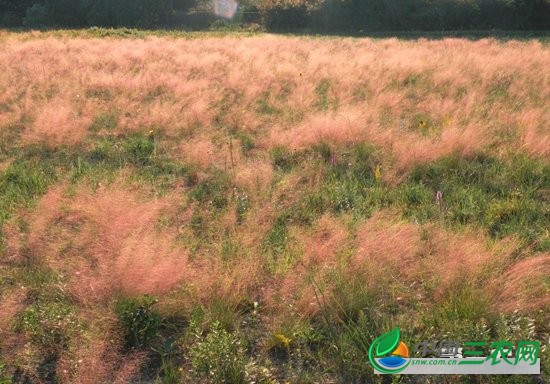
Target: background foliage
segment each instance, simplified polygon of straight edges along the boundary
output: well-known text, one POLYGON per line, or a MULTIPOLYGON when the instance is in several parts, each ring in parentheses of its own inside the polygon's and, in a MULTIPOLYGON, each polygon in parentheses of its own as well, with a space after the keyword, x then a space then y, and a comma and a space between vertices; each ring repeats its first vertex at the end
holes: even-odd
MULTIPOLYGON (((424 30, 428 31, 439 30, 495 29, 514 30, 548 30, 550 21, 550 0, 248 0, 240 2, 238 13, 233 21, 237 23, 260 25, 269 30, 308 30, 318 32, 424 30)), ((177 26, 197 29, 207 27, 217 20, 212 13, 212 1, 196 0, 28 0, 0 0, 0 24, 9 27, 23 26, 32 27, 81 27, 85 26, 128 27, 154 27, 177 26)))

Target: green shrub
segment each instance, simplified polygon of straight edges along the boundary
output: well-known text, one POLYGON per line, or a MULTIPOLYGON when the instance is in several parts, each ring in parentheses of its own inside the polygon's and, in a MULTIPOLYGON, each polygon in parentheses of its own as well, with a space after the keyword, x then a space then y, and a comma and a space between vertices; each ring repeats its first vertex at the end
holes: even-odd
POLYGON ((148 296, 136 298, 123 298, 118 301, 116 307, 116 312, 122 326, 127 346, 133 348, 143 348, 148 347, 151 343, 158 335, 162 322, 160 314, 152 307, 158 302, 155 298, 148 296))
POLYGON ((223 329, 219 322, 214 322, 206 335, 197 329, 194 336, 196 340, 189 350, 189 356, 194 374, 199 378, 203 379, 207 382, 216 384, 220 383, 231 384, 246 383, 246 369, 248 361, 245 353, 245 349, 236 333, 227 331, 223 329))

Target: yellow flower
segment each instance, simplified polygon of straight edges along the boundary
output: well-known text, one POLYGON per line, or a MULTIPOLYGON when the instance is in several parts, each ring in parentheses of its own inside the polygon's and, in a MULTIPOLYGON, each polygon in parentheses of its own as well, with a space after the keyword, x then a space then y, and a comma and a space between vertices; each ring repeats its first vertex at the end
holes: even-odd
POLYGON ((375 175, 375 180, 379 181, 381 178, 382 177, 381 172, 381 167, 379 163, 376 167, 374 177, 375 175))
POLYGON ((420 120, 419 122, 419 126, 420 128, 424 128, 426 126, 426 122, 424 120, 420 120))
POLYGON ((288 347, 291 342, 291 339, 282 334, 276 334, 275 337, 278 341, 286 347, 288 347))

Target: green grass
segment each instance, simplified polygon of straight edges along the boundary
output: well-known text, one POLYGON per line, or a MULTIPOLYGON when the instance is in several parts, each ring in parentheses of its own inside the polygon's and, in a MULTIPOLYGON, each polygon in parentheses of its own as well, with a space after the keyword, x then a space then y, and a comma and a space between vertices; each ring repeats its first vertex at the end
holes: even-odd
POLYGON ((416 166, 405 180, 396 185, 387 185, 381 180, 376 180, 375 173, 378 165, 383 163, 382 170, 388 162, 378 156, 375 148, 360 143, 346 151, 335 152, 336 163, 329 161, 332 154, 325 146, 317 147, 309 154, 298 154, 279 149, 274 152, 274 168, 287 172, 297 165, 312 161, 323 174, 322 182, 313 189, 305 191, 292 209, 299 210, 302 205, 314 218, 326 212, 338 214, 349 212, 360 218, 367 218, 376 210, 393 207, 401 210, 404 216, 416 222, 423 223, 433 220, 441 220, 452 226, 468 225, 484 229, 493 238, 502 238, 509 235, 516 235, 536 251, 546 251, 548 244, 548 226, 550 222, 550 206, 545 192, 550 186, 550 166, 519 154, 504 159, 482 154, 475 155, 470 158, 462 158, 452 155, 432 163, 416 166), (436 191, 442 191, 443 206, 436 205, 436 191))
MULTIPOLYGON (((504 160, 482 155, 477 155, 470 159, 448 157, 432 164, 417 167, 411 172, 410 181, 423 186, 433 193, 439 190, 443 195, 445 221, 454 224, 472 224, 483 228, 492 236, 498 239, 514 233, 530 244, 537 250, 545 251, 545 237, 550 220, 548 200, 540 193, 550 187, 550 167, 544 164, 520 155, 504 160)), ((432 204, 423 201, 419 208, 428 209, 432 204)))
POLYGON ((106 131, 112 131, 117 127, 118 123, 118 113, 112 112, 107 112, 99 114, 95 119, 90 127, 90 130, 97 133, 103 130, 106 131))
POLYGON ((153 297, 145 296, 136 298, 121 298, 117 301, 115 311, 123 328, 126 345, 131 348, 140 348, 147 349, 159 334, 162 321, 161 315, 153 307, 159 301, 153 297))
MULTIPOLYGON (((123 112, 104 108, 97 112, 82 143, 72 147, 22 144, 20 134, 31 121, 27 115, 0 128, 0 230, 9 224, 10 247, 1 248, 0 299, 23 292, 24 299, 9 328, 26 349, 9 365, 0 358, 0 383, 9 382, 17 368, 29 377, 29 382, 62 382, 57 371, 60 359, 71 360, 81 344, 102 334, 80 317, 97 310, 99 321, 110 325, 107 334, 123 341, 118 352, 122 362, 136 352, 144 356, 144 368, 133 377, 136 382, 273 383, 363 382, 376 383, 530 383, 548 379, 549 353, 544 350, 542 377, 381 377, 374 374, 367 355, 373 339, 399 325, 410 348, 421 340, 547 340, 550 331, 546 312, 497 313, 494 293, 485 289, 487 282, 497 278, 520 258, 541 257, 550 250, 550 167, 545 159, 535 159, 504 144, 516 142, 518 127, 510 127, 495 144, 469 156, 454 154, 420 165, 398 175, 391 175, 395 162, 391 152, 365 142, 317 144, 303 150, 281 145, 270 148, 262 136, 272 124, 283 127, 302 121, 307 113, 285 103, 295 85, 290 81, 277 92, 269 87, 248 103, 241 89, 225 89, 209 104, 214 126, 204 128, 198 123, 174 137, 161 127, 141 127, 141 133, 120 133, 119 120, 123 112), (101 186, 108 188, 115 179, 152 199, 168 195, 177 203, 161 216, 152 230, 175 234, 179 246, 190 252, 185 268, 212 264, 212 268, 197 271, 221 275, 187 278, 177 290, 158 297, 117 295, 83 310, 70 293, 66 277, 51 269, 35 243, 16 249, 19 258, 11 258, 18 234, 27 244, 36 202, 53 186, 67 186, 66 199, 82 187, 92 194, 101 186), (354 257, 361 250, 360 230, 372 215, 383 211, 419 230, 422 250, 413 256, 420 262, 432 250, 429 228, 449 234, 485 233, 489 250, 501 258, 481 267, 478 275, 458 277, 451 287, 439 289, 438 278, 427 269, 412 281, 399 281, 401 274, 361 269, 354 257), (209 128, 215 129, 214 144, 229 143, 231 154, 250 165, 270 161, 274 177, 251 191, 239 184, 235 164, 203 167, 179 160, 178 144, 209 128), (261 123, 257 132, 243 127, 235 113, 243 107, 249 108, 261 123), (310 256, 309 236, 315 236, 314 246, 327 247, 322 261, 310 256), (344 239, 332 240, 330 224, 345 232, 344 239), (252 271, 235 269, 252 259, 252 271), (434 199, 440 190, 442 206, 434 199)), ((378 116, 381 127, 400 126, 409 133, 437 140, 444 120, 429 111, 392 111, 389 107, 378 116)), ((402 92, 407 100, 418 101, 429 95, 461 99, 469 90, 434 84, 429 72, 410 72, 396 78, 387 86, 402 92)), ((149 31, 98 28, 78 31, 47 31, 40 37, 141 38, 152 35, 193 38, 248 35, 234 32, 191 33, 182 31, 149 31)), ((337 80, 320 78, 312 84, 313 96, 307 105, 318 114, 331 114, 339 108, 337 80)), ((495 105, 513 107, 512 77, 496 76, 490 79, 479 110, 495 105)), ((92 86, 82 94, 90 103, 111 102, 116 91, 92 86)), ((169 101, 174 97, 166 87, 153 86, 142 97, 140 102, 169 101)), ((366 80, 351 94, 355 103, 369 101, 374 95, 366 80)), ((543 290, 548 278, 525 282, 543 290)), ((63 244, 58 253, 63 258, 71 244, 63 244)), ((0 112, 12 109, 11 101, 0 105, 0 112)), ((47 99, 56 96, 53 86, 43 95, 47 99)), ((531 102, 543 103, 543 96, 533 95, 531 102)), ((399 38, 416 38, 421 35, 403 33, 399 38)), ((427 37, 439 38, 448 35, 435 33, 427 37)))
MULTIPOLYGON (((276 329, 267 332, 245 296, 234 302, 214 300, 202 309, 200 327, 177 343, 174 335, 182 334, 181 328, 154 308, 155 302, 145 298, 121 298, 115 308, 128 348, 140 348, 159 361, 152 372, 161 382, 174 383, 185 377, 213 382, 245 382, 252 376, 270 383, 274 380, 265 358, 278 365, 279 375, 298 382, 316 382, 323 373, 334 375, 342 381, 377 381, 368 362, 368 347, 373 339, 397 324, 413 328, 406 337, 480 339, 531 337, 532 321, 525 317, 504 317, 489 310, 489 299, 478 285, 466 285, 445 295, 431 309, 423 309, 424 303, 413 301, 402 307, 393 305, 392 283, 387 291, 375 292, 367 288, 360 277, 350 279, 336 267, 328 276, 330 283, 310 281, 322 310, 310 320, 293 317, 276 329), (410 324, 401 317, 410 310, 420 311, 420 317, 410 324), (184 355, 193 370, 184 374, 179 370, 184 355), (263 348, 265 355, 256 359, 252 352, 263 348), (433 330, 446 330, 445 336, 433 330), (247 337, 249 331, 259 339, 247 337)), ((391 159, 383 157, 375 146, 360 143, 337 149, 322 144, 303 151, 291 151, 284 147, 276 147, 271 154, 273 168, 281 178, 308 170, 321 176, 288 200, 283 201, 271 228, 264 236, 260 253, 266 260, 267 275, 276 278, 297 265, 302 252, 294 246, 293 228, 310 228, 320 216, 328 212, 337 217, 349 214, 355 224, 382 209, 393 208, 413 222, 425 223, 441 221, 452 230, 465 226, 481 229, 496 239, 511 235, 519 236, 533 253, 548 250, 548 201, 545 192, 550 186, 549 167, 542 162, 518 154, 501 158, 485 154, 464 158, 453 155, 412 169, 408 176, 396 185, 387 185, 376 173, 391 166, 391 159), (443 208, 434 204, 436 191, 443 192, 443 208)), ((173 191, 177 181, 183 181, 188 194, 187 204, 196 205, 189 226, 201 252, 216 250, 227 265, 247 252, 229 230, 221 237, 217 228, 220 213, 233 206, 238 224, 243 225, 255 204, 246 191, 236 189, 230 174, 215 168, 209 168, 197 183, 193 167, 172 161, 164 154, 162 137, 142 134, 126 136, 96 138, 78 150, 63 148, 53 151, 37 146, 23 148, 0 176, 2 222, 9 220, 20 209, 29 209, 50 185, 66 177, 71 184, 108 179, 123 169, 130 169, 129 181, 165 192, 173 191)), ((75 317, 76 309, 69 298, 55 289, 59 279, 35 258, 29 257, 22 269, 12 274, 14 279, 33 287, 32 301, 19 316, 14 329, 29 338, 43 363, 42 379, 54 379, 55 373, 49 368, 80 334, 83 325, 75 317)), ((198 321, 188 312, 189 321, 198 321)), ((2 290, 13 289, 11 283, 2 290)), ((494 383, 507 382, 491 378, 494 383)))

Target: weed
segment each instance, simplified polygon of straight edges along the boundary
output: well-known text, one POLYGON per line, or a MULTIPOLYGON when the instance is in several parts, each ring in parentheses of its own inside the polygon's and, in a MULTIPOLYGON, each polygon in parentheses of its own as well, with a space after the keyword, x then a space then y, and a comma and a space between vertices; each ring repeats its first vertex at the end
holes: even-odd
POLYGON ((217 209, 222 209, 226 207, 229 202, 228 196, 231 189, 231 184, 229 176, 224 172, 220 170, 214 170, 212 173, 198 183, 193 189, 190 194, 190 199, 200 202, 202 204, 210 205, 217 209))
POLYGON ((287 242, 289 237, 287 225, 288 216, 282 215, 277 218, 272 228, 266 237, 264 241, 264 245, 265 249, 269 249, 273 254, 278 255, 282 254, 286 248, 287 242))
POLYGON ((278 146, 273 149, 271 154, 272 158, 273 166, 278 170, 284 172, 289 172, 292 168, 298 164, 299 158, 297 153, 291 151, 287 148, 283 146, 278 146))
POLYGON ((181 374, 180 368, 175 365, 173 361, 176 348, 176 343, 175 338, 169 337, 158 347, 152 349, 157 353, 161 360, 159 384, 176 384, 180 382, 181 374))
POLYGON ((323 79, 316 85, 315 90, 316 100, 313 106, 319 110, 326 111, 331 108, 336 109, 338 105, 338 100, 335 98, 331 98, 330 92, 331 90, 331 83, 329 79, 323 79))
POLYGON ((255 144, 253 138, 249 135, 245 133, 241 133, 237 135, 239 140, 240 140, 241 144, 241 149, 243 154, 248 154, 255 148, 255 144))
POLYGON ((157 299, 149 296, 144 296, 139 298, 123 298, 118 301, 116 305, 116 312, 123 328, 124 333, 127 346, 131 348, 147 348, 158 335, 162 320, 160 315, 153 307, 158 301, 157 299))
POLYGON ((244 221, 246 217, 246 215, 251 206, 251 204, 249 196, 244 192, 237 192, 235 193, 236 205, 236 211, 237 223, 241 225, 244 221))
POLYGON ((150 161, 153 154, 155 150, 155 145, 154 141, 151 136, 146 136, 142 134, 138 134, 129 138, 125 144, 126 150, 129 156, 129 160, 134 164, 140 166, 147 165, 150 161))
POLYGON ((18 329, 28 335, 34 344, 46 350, 66 349, 68 345, 68 335, 71 329, 77 326, 77 321, 72 307, 61 301, 47 302, 40 300, 29 307, 22 313, 18 329))
POLYGON ((221 326, 219 322, 214 322, 206 335, 197 329, 194 336, 196 340, 189 350, 189 356, 194 373, 197 377, 208 381, 215 384, 222 383, 234 384, 245 383, 246 375, 247 360, 244 347, 238 336, 234 333, 227 332, 221 326))

